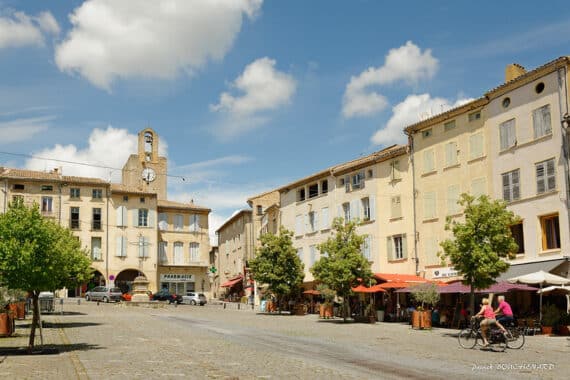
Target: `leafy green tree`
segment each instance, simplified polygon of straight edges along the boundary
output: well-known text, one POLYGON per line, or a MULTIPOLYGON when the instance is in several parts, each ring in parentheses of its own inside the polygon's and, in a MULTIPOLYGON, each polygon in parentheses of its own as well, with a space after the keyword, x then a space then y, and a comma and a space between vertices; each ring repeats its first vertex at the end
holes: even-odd
POLYGON ((356 233, 357 222, 351 222, 344 223, 342 218, 336 218, 333 222, 333 228, 335 235, 331 237, 325 242, 319 245, 318 249, 322 252, 321 258, 314 265, 310 270, 314 276, 316 281, 325 284, 343 298, 343 317, 346 322, 348 311, 348 300, 353 288, 361 283, 369 284, 373 275, 370 268, 370 263, 362 254, 361 248, 364 242, 364 237, 356 233))
POLYGON ((508 269, 509 265, 502 258, 508 257, 513 258, 518 247, 511 234, 510 226, 517 223, 521 220, 512 212, 506 209, 506 203, 499 200, 491 200, 486 196, 481 196, 476 199, 472 196, 467 194, 462 194, 458 203, 464 207, 465 221, 459 222, 448 218, 445 229, 453 232, 453 238, 445 240, 441 245, 444 251, 440 256, 443 260, 448 259, 456 270, 464 277, 462 283, 471 287, 470 309, 474 313, 474 289, 484 289, 492 285, 497 277, 508 269))
POLYGON ((88 253, 81 249, 79 240, 67 229, 50 220, 42 217, 37 204, 31 207, 25 206, 21 200, 17 200, 9 205, 6 214, 0 214, 0 285, 13 289, 21 289, 26 291, 31 295, 33 304, 33 317, 28 349, 32 350, 34 346, 36 328, 39 322, 39 305, 38 298, 40 291, 59 289, 65 287, 73 287, 88 280, 91 276, 90 261, 88 253))
POLYGON ((250 261, 249 264, 253 277, 259 283, 268 285, 268 290, 276 296, 279 307, 279 312, 281 312, 281 305, 283 298, 298 289, 302 284, 304 277, 304 266, 297 254, 297 252, 292 243, 292 232, 281 227, 278 236, 270 233, 260 236, 261 246, 258 250, 256 258, 250 261))
POLYGON ((410 294, 412 299, 417 302, 421 302, 421 307, 423 310, 425 304, 432 306, 439 302, 440 296, 437 285, 433 283, 423 283, 412 287, 410 294))

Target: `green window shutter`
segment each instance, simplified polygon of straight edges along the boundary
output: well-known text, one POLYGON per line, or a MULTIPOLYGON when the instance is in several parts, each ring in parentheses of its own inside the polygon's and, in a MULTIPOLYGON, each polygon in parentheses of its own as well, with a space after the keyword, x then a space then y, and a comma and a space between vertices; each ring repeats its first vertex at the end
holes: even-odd
POLYGON ((390 261, 394 260, 393 250, 393 246, 392 237, 390 236, 391 237, 387 237, 387 257, 388 261, 390 261))
POLYGON ((404 259, 408 257, 407 246, 407 239, 405 234, 403 235, 402 236, 402 256, 404 259))

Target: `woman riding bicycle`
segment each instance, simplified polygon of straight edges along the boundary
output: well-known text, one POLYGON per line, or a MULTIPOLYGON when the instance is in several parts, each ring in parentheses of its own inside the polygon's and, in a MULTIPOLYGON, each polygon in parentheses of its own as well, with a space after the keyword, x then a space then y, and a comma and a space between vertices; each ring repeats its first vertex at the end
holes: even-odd
POLYGON ((498 326, 502 331, 504 333, 506 333, 506 329, 496 320, 495 314, 492 308, 489 304, 489 298, 482 298, 482 306, 480 311, 474 317, 484 317, 483 321, 481 321, 480 325, 481 329, 481 333, 483 340, 483 346, 488 346, 487 333, 488 328, 494 324, 498 326))

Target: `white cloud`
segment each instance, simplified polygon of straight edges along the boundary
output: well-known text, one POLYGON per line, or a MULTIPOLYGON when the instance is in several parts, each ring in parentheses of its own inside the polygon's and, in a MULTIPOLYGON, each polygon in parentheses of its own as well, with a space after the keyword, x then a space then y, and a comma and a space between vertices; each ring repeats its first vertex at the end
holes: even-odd
POLYGON ((100 178, 106 180, 112 179, 113 182, 120 182, 121 174, 120 170, 112 170, 108 168, 121 168, 131 154, 135 154, 138 148, 136 135, 130 134, 127 130, 110 127, 106 129, 94 129, 89 138, 87 148, 80 149, 74 145, 63 146, 58 144, 53 147, 34 153, 34 157, 49 158, 66 161, 84 163, 96 166, 82 165, 34 158, 27 160, 26 168, 34 170, 43 170, 61 167, 63 175, 70 175, 100 178))
POLYGON ((438 97, 432 98, 430 94, 422 94, 420 95, 409 95, 405 100, 393 107, 392 114, 385 127, 379 130, 371 137, 372 144, 381 145, 402 144, 406 142, 406 136, 403 130, 406 127, 423 119, 425 119, 459 106, 473 99, 460 98, 454 102, 447 99, 438 97))
POLYGON ((109 91, 113 81, 118 78, 140 77, 166 79, 172 79, 182 72, 189 74, 202 67, 210 60, 221 60, 231 47, 241 28, 243 16, 253 19, 261 8, 262 0, 227 0, 209 1, 187 0, 158 0, 141 2, 137 0, 87 0, 70 15, 70 21, 73 26, 66 39, 56 49, 55 59, 60 70, 78 73, 95 85, 109 91))
POLYGON ((297 82, 291 75, 278 71, 275 67, 276 61, 267 57, 263 57, 256 60, 246 66, 242 74, 231 84, 242 95, 233 95, 227 91, 222 93, 218 104, 210 105, 211 111, 223 113, 224 119, 223 123, 214 131, 218 136, 226 139, 246 132, 265 124, 269 119, 263 112, 274 110, 289 103, 296 90, 297 82))
POLYGON ((28 45, 43 46, 45 42, 44 37, 44 33, 55 35, 59 34, 59 26, 53 15, 49 12, 43 12, 36 16, 30 16, 22 12, 15 12, 7 16, 0 18, 0 48, 28 46, 28 45))
POLYGON ((42 116, 44 117, 26 118, 20 118, 13 120, 4 122, 0 122, 0 145, 4 145, 31 139, 34 136, 48 129, 51 123, 55 118, 54 116, 42 116))
POLYGON ((384 109, 388 104, 386 98, 377 92, 368 90, 370 86, 387 85, 398 81, 402 81, 409 85, 417 84, 420 80, 433 78, 438 68, 438 60, 432 56, 431 50, 427 49, 422 52, 420 48, 409 40, 404 46, 390 50, 386 56, 384 65, 378 68, 370 67, 357 76, 353 76, 347 86, 344 94, 342 114, 346 118, 371 115, 384 109))

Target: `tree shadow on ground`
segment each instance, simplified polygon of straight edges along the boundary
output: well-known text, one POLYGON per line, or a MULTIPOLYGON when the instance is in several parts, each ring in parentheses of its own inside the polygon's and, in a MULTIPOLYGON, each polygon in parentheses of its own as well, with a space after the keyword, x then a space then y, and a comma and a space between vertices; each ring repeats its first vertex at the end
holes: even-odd
MULTIPOLYGON (((102 323, 84 322, 71 322, 67 323, 63 322, 51 322, 43 321, 43 328, 78 328, 83 327, 98 326, 102 323)), ((20 324, 17 326, 18 328, 29 329, 31 328, 31 323, 27 324, 20 324)))
POLYGON ((27 349, 27 347, 0 347, 0 356, 17 356, 40 355, 55 355, 66 352, 79 351, 86 351, 106 348, 98 345, 89 344, 85 343, 78 343, 76 344, 51 344, 35 347, 30 353, 27 349))

